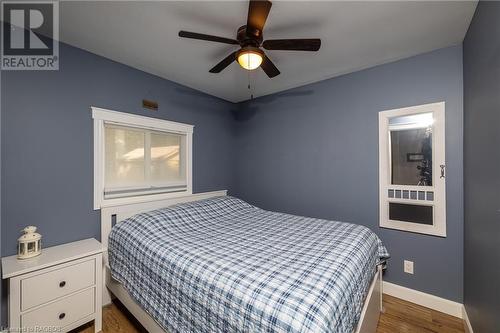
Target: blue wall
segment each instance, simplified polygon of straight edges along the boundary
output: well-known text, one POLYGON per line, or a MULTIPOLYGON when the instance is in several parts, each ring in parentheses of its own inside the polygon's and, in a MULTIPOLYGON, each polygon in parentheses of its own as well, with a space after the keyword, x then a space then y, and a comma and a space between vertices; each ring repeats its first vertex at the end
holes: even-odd
MULTIPOLYGON (((1 178, 2 178, 1 169, 1 164, 2 160, 1 155, 1 118, 2 110, 3 108, 1 107, 2 103, 2 96, 1 89, 2 83, 1 76, 2 78, 2 73, 0 70, 0 257, 2 256, 1 245, 1 233, 2 225, 1 210, 2 212, 1 205, 1 187, 2 183, 1 178)), ((0 326, 4 326, 4 318, 3 293, 4 283, 0 283, 0 326)), ((0 266, 0 276, 2 273, 2 269, 0 266)))
POLYGON ((100 238, 99 211, 93 211, 93 134, 90 106, 95 106, 187 123, 195 125, 194 134, 193 170, 194 192, 231 188, 234 170, 232 157, 233 141, 233 119, 231 111, 234 105, 230 103, 67 45, 62 44, 60 51, 60 71, 8 71, 2 73, 1 155, 2 159, 2 256, 14 254, 16 250, 16 240, 22 227, 31 224, 36 225, 43 236, 44 247, 90 237, 100 238), (141 105, 143 97, 159 101, 160 109, 156 112, 142 109, 141 105))
POLYGON ((392 256, 385 280, 456 301, 462 301, 463 277, 463 114, 462 53, 461 45, 440 50, 287 91, 248 102, 243 105, 244 111, 238 114, 237 137, 237 164, 236 195, 263 208, 297 214, 351 222, 366 225, 380 235, 392 256), (447 238, 443 238, 378 228, 378 111, 439 101, 446 101, 447 216, 447 238), (403 273, 403 258, 415 261, 415 275, 403 273))
POLYGON ((500 2, 481 2, 479 4, 464 42, 464 160, 465 170, 464 174, 465 188, 465 241, 464 302, 474 330, 479 333, 500 332, 500 290, 498 286, 500 279, 500 149, 500 2))
MULTIPOLYGON (((239 104, 232 104, 73 47, 61 44, 60 71, 2 72, 1 85, 1 205, 1 255, 15 254, 16 240, 22 227, 29 224, 37 225, 44 236, 44 245, 49 246, 89 237, 100 238, 99 212, 93 210, 92 125, 90 105, 188 123, 195 125, 193 174, 195 192, 224 189, 264 208, 311 216, 342 220, 367 225, 379 234, 390 250, 393 258, 385 278, 389 281, 458 301, 462 300, 463 255, 462 166, 462 51, 460 45, 239 104), (446 128, 448 176, 448 237, 444 239, 378 228, 378 111, 446 100, 446 128), (143 98, 156 99, 161 106, 158 112, 143 110, 140 103, 143 98), (410 277, 402 272, 402 258, 415 260, 415 275, 410 277)), ((3 323, 6 309, 3 305, 3 323)))

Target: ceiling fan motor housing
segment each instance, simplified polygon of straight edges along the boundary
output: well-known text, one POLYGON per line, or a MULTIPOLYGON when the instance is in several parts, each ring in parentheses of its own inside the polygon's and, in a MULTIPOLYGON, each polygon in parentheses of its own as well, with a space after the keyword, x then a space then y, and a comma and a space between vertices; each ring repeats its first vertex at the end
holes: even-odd
POLYGON ((261 31, 254 29, 247 29, 247 25, 244 25, 239 28, 237 32, 237 37, 236 37, 238 41, 242 47, 248 46, 259 47, 262 43, 263 39, 263 35, 261 31))

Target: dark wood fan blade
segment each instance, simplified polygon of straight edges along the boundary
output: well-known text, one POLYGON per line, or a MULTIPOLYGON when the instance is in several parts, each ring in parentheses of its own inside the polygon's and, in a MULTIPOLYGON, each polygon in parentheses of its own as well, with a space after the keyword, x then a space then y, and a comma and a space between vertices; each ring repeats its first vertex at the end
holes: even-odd
POLYGON ((209 72, 214 73, 219 73, 228 66, 234 61, 236 60, 236 55, 238 51, 235 51, 225 58, 211 69, 210 68, 209 72))
POLYGON ((179 31, 179 37, 195 39, 222 43, 229 44, 239 44, 239 42, 233 39, 228 38, 209 35, 192 32, 184 31, 179 31))
POLYGON ((321 39, 280 39, 278 40, 268 40, 264 41, 262 45, 264 49, 271 50, 283 50, 306 51, 318 51, 321 46, 321 39))
POLYGON ((277 68, 272 62, 265 54, 263 57, 263 60, 261 66, 260 66, 270 79, 280 74, 280 72, 277 68))
POLYGON ((249 6, 247 22, 247 35, 254 36, 258 37, 262 35, 262 32, 272 5, 271 1, 263 0, 252 0, 249 2, 249 6))

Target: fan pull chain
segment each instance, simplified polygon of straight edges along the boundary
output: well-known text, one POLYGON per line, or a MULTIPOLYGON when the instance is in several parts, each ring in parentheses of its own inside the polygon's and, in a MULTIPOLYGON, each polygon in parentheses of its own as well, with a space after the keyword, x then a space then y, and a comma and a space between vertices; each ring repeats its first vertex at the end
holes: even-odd
POLYGON ((252 71, 247 71, 248 82, 248 86, 247 87, 250 93, 250 99, 253 99, 254 98, 251 84, 251 76, 250 78, 251 73, 250 72, 252 71))

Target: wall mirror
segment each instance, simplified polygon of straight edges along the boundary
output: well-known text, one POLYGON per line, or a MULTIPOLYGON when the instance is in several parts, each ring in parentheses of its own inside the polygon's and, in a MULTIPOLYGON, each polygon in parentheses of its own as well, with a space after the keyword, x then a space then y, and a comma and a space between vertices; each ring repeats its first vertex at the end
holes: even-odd
POLYGON ((445 200, 445 157, 444 116, 445 104, 443 102, 385 111, 379 113, 379 172, 380 202, 380 226, 388 228, 434 235, 446 237, 445 200))
POLYGON ((390 153, 391 161, 390 166, 391 170, 391 184, 396 185, 405 185, 432 186, 432 135, 433 113, 424 113, 407 116, 397 116, 389 119, 390 142, 390 153))

